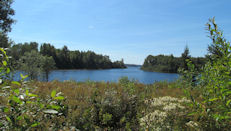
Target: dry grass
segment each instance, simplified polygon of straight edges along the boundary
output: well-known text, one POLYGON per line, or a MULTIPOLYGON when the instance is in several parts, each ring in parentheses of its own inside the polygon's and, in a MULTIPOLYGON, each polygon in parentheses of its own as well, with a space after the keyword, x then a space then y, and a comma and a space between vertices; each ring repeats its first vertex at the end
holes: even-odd
MULTIPOLYGON (((105 122, 103 116, 116 106, 116 110, 111 113, 117 117, 122 117, 115 121, 119 121, 123 119, 124 114, 128 113, 126 116, 126 121, 121 124, 117 123, 122 130, 126 126, 130 125, 132 129, 137 129, 133 126, 138 126, 137 121, 138 118, 134 118, 128 115, 130 113, 137 113, 135 116, 139 114, 147 108, 144 103, 145 100, 155 98, 166 96, 181 98, 185 96, 183 90, 177 87, 177 83, 159 82, 149 85, 134 82, 126 83, 93 82, 89 81, 83 82, 67 81, 63 82, 55 81, 50 82, 30 82, 26 84, 30 87, 34 87, 33 93, 38 95, 42 99, 47 99, 50 97, 50 93, 55 89, 57 93, 61 92, 66 99, 62 103, 67 106, 68 110, 64 118, 59 118, 71 125, 83 130, 89 130, 96 127, 88 128, 88 126, 95 126, 94 119, 96 118, 91 118, 93 114, 94 116, 101 120, 98 123, 101 128, 107 129, 109 127, 104 127, 104 125, 100 125, 101 122, 105 122), (102 114, 94 114, 94 111, 99 109, 102 114), (105 107, 104 103, 111 99, 111 101, 105 107), (132 101, 135 101, 136 106, 133 107, 132 101), (93 103, 97 100, 96 104, 93 103), (126 107, 126 106, 130 104, 130 106, 126 107), (124 109, 125 106, 127 109, 124 109), (97 104, 99 104, 97 108, 97 104), (134 121, 131 123, 129 122, 134 121)), ((4 98, 0 98, 0 102, 4 102, 4 98)))
MULTIPOLYGON (((72 101, 86 101, 86 99, 90 97, 96 88, 98 89, 99 93, 100 94, 104 94, 106 89, 108 89, 112 88, 121 93, 124 88, 120 83, 90 82, 79 82, 69 81, 65 82, 54 81, 50 82, 34 82, 29 84, 39 88, 35 92, 42 95, 49 95, 49 94, 52 90, 56 90, 58 92, 62 92, 67 99, 72 101)), ((176 97, 181 97, 185 95, 182 89, 177 87, 175 83, 159 82, 158 82, 151 85, 147 85, 139 83, 135 83, 135 93, 144 93, 145 95, 146 96, 154 98, 155 97, 169 96, 176 97)))

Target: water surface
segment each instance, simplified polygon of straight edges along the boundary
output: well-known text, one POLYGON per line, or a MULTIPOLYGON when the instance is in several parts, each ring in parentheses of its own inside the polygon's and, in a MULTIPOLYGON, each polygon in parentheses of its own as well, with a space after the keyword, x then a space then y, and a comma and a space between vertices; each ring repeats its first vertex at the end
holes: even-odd
POLYGON ((134 79, 137 80, 142 83, 147 84, 151 84, 155 82, 156 81, 164 81, 164 80, 168 81, 172 81, 178 78, 178 74, 170 73, 169 73, 149 72, 140 70, 140 67, 128 66, 128 68, 124 69, 116 69, 96 70, 58 70, 52 71, 50 75, 49 76, 49 81, 56 80, 62 81, 67 80, 84 81, 89 80, 96 81, 115 82, 117 82, 120 77, 126 76, 130 79, 134 79))

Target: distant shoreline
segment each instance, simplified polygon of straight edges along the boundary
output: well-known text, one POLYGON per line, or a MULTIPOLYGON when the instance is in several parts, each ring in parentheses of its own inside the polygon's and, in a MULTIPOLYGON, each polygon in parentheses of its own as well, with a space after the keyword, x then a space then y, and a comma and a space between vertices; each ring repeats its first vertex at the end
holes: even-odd
POLYGON ((125 64, 125 66, 129 66, 136 67, 141 67, 142 65, 130 64, 125 64))

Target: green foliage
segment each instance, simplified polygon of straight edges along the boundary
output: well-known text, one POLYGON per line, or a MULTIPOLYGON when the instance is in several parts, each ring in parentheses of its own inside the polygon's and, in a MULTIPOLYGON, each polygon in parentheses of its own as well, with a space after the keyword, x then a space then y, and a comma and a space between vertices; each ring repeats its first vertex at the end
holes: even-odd
POLYGON ((193 87, 187 92, 193 101, 194 99, 194 105, 192 105, 196 111, 191 115, 195 116, 199 116, 199 122, 202 122, 201 126, 205 129, 213 129, 226 130, 231 128, 230 124, 231 118, 231 90, 231 86, 230 82, 231 78, 231 49, 230 42, 227 42, 223 36, 222 32, 218 28, 215 22, 214 18, 209 20, 209 23, 207 24, 209 33, 212 40, 212 45, 210 45, 209 52, 210 61, 207 62, 203 68, 199 73, 197 79, 197 84, 193 86, 192 79, 195 74, 196 74, 194 66, 191 62, 187 64, 190 66, 189 70, 184 70, 182 77, 185 82, 189 87, 193 87), (202 102, 195 100, 199 98, 192 95, 192 88, 199 90, 202 102))
POLYGON ((11 7, 11 6, 13 2, 13 0, 1 0, 0 3, 0 15, 1 13, 0 18, 0 32, 4 32, 5 33, 11 31, 11 24, 15 22, 14 21, 11 17, 12 16, 16 13, 14 11, 11 7))
MULTIPOLYGON (((40 52, 38 52, 44 56, 51 57, 52 57, 55 63, 55 66, 59 69, 100 69, 119 68, 127 68, 124 64, 123 59, 120 61, 111 62, 109 58, 109 56, 105 56, 100 54, 97 54, 91 51, 83 52, 77 51, 79 50, 74 51, 70 51, 65 45, 62 49, 56 49, 53 45, 46 43, 45 43, 40 46, 40 52)), ((38 43, 34 42, 29 42, 31 43, 17 44, 13 45, 11 49, 11 53, 10 53, 15 61, 18 61, 21 57, 25 55, 26 52, 30 52, 34 49, 37 53, 38 51, 38 43)))
POLYGON ((189 50, 188 46, 186 46, 184 51, 181 56, 181 62, 182 60, 180 68, 182 68, 188 70, 187 61, 185 61, 191 58, 191 56, 189 54, 189 50))
POLYGON ((42 56, 41 65, 42 72, 45 74, 46 81, 48 81, 49 77, 49 73, 54 69, 55 69, 55 62, 53 58, 51 57, 53 56, 42 56))
POLYGON ((164 72, 173 73, 177 73, 179 68, 182 68, 187 69, 187 64, 186 60, 189 59, 195 64, 197 69, 199 69, 205 64, 206 60, 205 58, 201 57, 193 58, 195 57, 190 57, 189 52, 189 50, 187 46, 186 46, 185 50, 181 57, 175 57, 172 55, 168 56, 166 55, 162 55, 154 56, 150 55, 145 59, 144 63, 141 68, 141 69, 149 71, 164 72))
POLYGON ((31 43, 27 43, 21 44, 21 43, 13 45, 10 49, 10 54, 12 57, 14 61, 18 61, 26 52, 31 52, 33 50, 37 52, 38 52, 38 43, 34 42, 29 42, 31 43))
POLYGON ((9 79, 9 75, 7 74, 9 74, 11 70, 8 64, 9 59, 6 52, 3 48, 0 48, 0 53, 1 51, 0 58, 1 62, 0 63, 0 79, 1 83, 0 81, 1 84, 3 80, 5 80, 9 79))
MULTIPOLYGON (((62 112, 66 109, 63 105, 61 100, 64 100, 64 97, 54 91, 52 91, 51 95, 52 96, 45 99, 41 99, 40 96, 37 95, 30 92, 30 91, 35 89, 30 86, 28 86, 23 80, 28 76, 25 76, 21 75, 22 79, 20 82, 15 81, 9 82, 3 81, 2 85, 6 87, 0 87, 0 96, 4 96, 5 102, 6 103, 1 103, 0 108, 0 115, 2 119, 1 118, 0 125, 0 130, 28 130, 37 129, 42 130, 43 128, 47 129, 46 121, 52 122, 54 125, 51 126, 52 129, 55 129, 58 124, 61 124, 55 120, 58 116, 57 114, 59 113, 59 116, 62 116, 62 112)), ((6 70, 8 70, 7 64, 9 59, 8 58, 5 51, 1 48, 0 48, 2 59, 1 69, 0 72, 3 77, 5 75, 10 73, 11 72, 6 70)), ((2 76, 1 79, 2 81, 2 76)))
POLYGON ((9 48, 13 42, 9 40, 9 39, 5 33, 0 32, 0 47, 3 48, 9 48))
POLYGON ((37 52, 33 50, 31 52, 27 52, 20 58, 19 63, 19 67, 21 68, 18 68, 28 74, 31 80, 34 80, 38 78, 38 76, 42 69, 42 56, 37 52))
POLYGON ((40 75, 44 74, 45 77, 48 82, 48 77, 50 72, 55 68, 55 63, 52 57, 44 56, 41 55, 41 54, 34 50, 30 51, 32 52, 25 52, 25 54, 20 58, 19 63, 19 69, 23 71, 28 74, 31 80, 33 80, 37 79, 40 75))
POLYGON ((94 52, 90 51, 85 52, 81 52, 77 50, 75 51, 71 51, 65 46, 61 49, 57 49, 53 46, 45 43, 41 45, 40 50, 41 54, 49 56, 51 56, 54 58, 57 68, 62 69, 98 69, 117 68, 125 68, 125 66, 123 62, 123 60, 114 62, 111 62, 111 61, 108 56, 104 56, 99 54, 95 54, 94 52))
POLYGON ((132 95, 128 93, 125 88, 122 92, 116 92, 118 91, 112 88, 107 88, 103 95, 100 95, 98 89, 96 89, 90 100, 91 106, 89 110, 92 112, 88 112, 91 117, 87 119, 91 124, 89 125, 93 125, 93 129, 97 127, 97 128, 101 129, 114 130, 123 129, 127 127, 127 128, 132 129, 138 129, 138 117, 137 119, 138 113, 138 107, 140 103, 139 100, 136 95, 132 95))
POLYGON ((149 71, 166 72, 176 72, 176 71, 180 65, 179 58, 175 58, 173 55, 169 56, 160 55, 156 56, 149 55, 145 60, 143 65, 142 65, 141 69, 149 71))

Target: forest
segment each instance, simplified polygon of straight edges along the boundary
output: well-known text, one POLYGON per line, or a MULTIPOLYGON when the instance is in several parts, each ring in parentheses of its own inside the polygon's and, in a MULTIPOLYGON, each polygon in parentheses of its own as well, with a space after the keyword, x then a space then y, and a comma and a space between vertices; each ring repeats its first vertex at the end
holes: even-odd
POLYGON ((147 71, 159 72, 172 73, 177 73, 179 68, 186 69, 188 68, 187 64, 187 60, 191 60, 192 62, 196 67, 196 69, 201 69, 201 67, 205 64, 208 59, 209 58, 203 57, 191 57, 189 53, 189 49, 186 45, 184 52, 181 55, 181 57, 175 57, 172 55, 160 55, 154 56, 150 55, 146 57, 146 58, 143 65, 142 65, 141 69, 147 71))
POLYGON ((93 51, 88 51, 86 52, 77 50, 73 51, 70 51, 67 46, 65 46, 61 49, 56 49, 53 45, 45 43, 41 45, 39 49, 38 47, 38 43, 34 42, 30 42, 30 43, 19 44, 15 44, 11 47, 9 49, 9 55, 12 56, 13 61, 17 63, 23 55, 28 52, 35 51, 44 56, 52 57, 54 59, 55 63, 55 67, 58 69, 99 69, 120 68, 126 68, 123 61, 124 60, 112 62, 108 56, 103 55, 94 53, 93 51))

